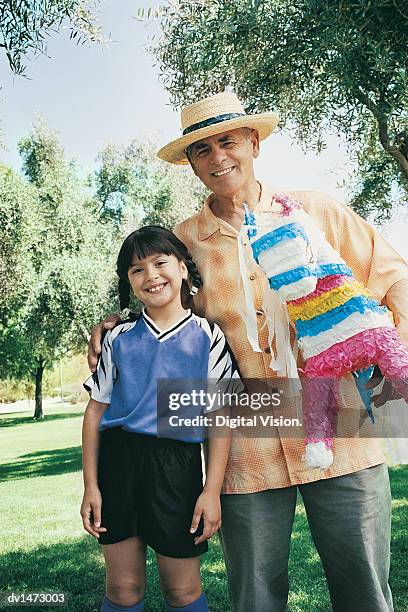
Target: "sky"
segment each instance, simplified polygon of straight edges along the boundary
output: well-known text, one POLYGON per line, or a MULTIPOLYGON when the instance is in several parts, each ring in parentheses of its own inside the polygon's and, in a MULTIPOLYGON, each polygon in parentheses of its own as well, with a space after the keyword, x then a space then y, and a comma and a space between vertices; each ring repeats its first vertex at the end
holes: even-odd
MULTIPOLYGON (((11 74, 5 57, 0 56, 0 108, 2 139, 6 148, 0 151, 0 160, 18 170, 21 166, 16 143, 29 132, 36 117, 41 116, 57 131, 67 156, 76 159, 86 172, 93 171, 97 154, 109 144, 123 145, 135 138, 155 137, 160 146, 180 135, 179 115, 171 107, 168 94, 160 82, 154 56, 148 53, 145 47, 147 39, 155 33, 158 24, 139 22, 136 18, 138 7, 155 5, 144 0, 106 0, 101 2, 99 20, 105 33, 113 41, 105 45, 77 46, 69 37, 69 30, 53 35, 48 42, 47 55, 27 59, 27 78, 15 77, 11 74)), ((332 137, 328 140, 326 150, 318 156, 310 152, 306 154, 283 133, 278 132, 262 143, 260 158, 255 162, 256 176, 282 189, 301 189, 322 191, 343 202, 347 194, 338 184, 352 170, 346 150, 339 139, 332 137)), ((384 229, 390 242, 408 258, 408 247, 403 235, 408 228, 408 219, 403 218, 404 230, 400 219, 384 229)))

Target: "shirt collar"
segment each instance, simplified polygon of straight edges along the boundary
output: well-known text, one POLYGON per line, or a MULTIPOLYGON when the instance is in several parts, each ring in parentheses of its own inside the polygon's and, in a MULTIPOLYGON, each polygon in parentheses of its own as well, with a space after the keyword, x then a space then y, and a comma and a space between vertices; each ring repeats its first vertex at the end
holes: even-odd
MULTIPOLYGON (((214 194, 210 194, 207 198, 199 215, 198 224, 198 236, 199 240, 205 240, 219 229, 221 234, 237 238, 239 233, 236 229, 226 222, 215 215, 211 209, 211 205, 214 199, 214 194)), ((261 193, 260 200, 255 209, 256 212, 267 210, 270 205, 274 191, 270 186, 260 181, 261 193)))
POLYGON ((214 194, 212 193, 207 198, 200 213, 198 223, 198 234, 199 240, 204 240, 213 234, 218 230, 222 233, 229 232, 228 235, 236 236, 234 228, 215 215, 212 211, 210 206, 214 200, 214 194))
POLYGON ((183 317, 176 322, 169 328, 165 330, 160 329, 156 323, 148 316, 144 307, 142 313, 142 318, 144 321, 146 326, 153 335, 161 342, 169 338, 180 331, 192 318, 192 314, 190 309, 187 309, 183 317))

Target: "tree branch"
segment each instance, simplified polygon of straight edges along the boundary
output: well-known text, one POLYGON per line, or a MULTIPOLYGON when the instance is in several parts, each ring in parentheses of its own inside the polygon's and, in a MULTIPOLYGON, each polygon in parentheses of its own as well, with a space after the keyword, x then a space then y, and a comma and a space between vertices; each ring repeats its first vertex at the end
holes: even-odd
POLYGON ((388 117, 381 109, 382 106, 381 101, 382 96, 380 94, 380 104, 377 104, 372 101, 367 94, 360 89, 357 89, 354 93, 355 97, 371 112, 377 121, 378 127, 378 134, 379 140, 385 152, 391 156, 398 164, 401 173, 405 180, 408 180, 408 160, 402 151, 404 143, 399 147, 390 143, 388 128, 388 117))
POLYGON ((354 94, 358 101, 362 103, 378 120, 379 109, 377 105, 370 99, 368 95, 359 88, 354 91, 354 94))

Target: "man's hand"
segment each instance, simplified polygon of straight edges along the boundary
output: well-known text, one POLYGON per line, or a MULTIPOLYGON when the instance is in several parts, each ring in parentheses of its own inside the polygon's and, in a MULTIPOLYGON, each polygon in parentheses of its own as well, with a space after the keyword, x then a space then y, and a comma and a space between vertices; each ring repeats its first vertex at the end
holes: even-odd
POLYGON ((402 397, 393 387, 391 382, 385 379, 384 378, 378 366, 375 366, 373 374, 369 381, 365 386, 368 390, 376 389, 381 383, 384 379, 384 383, 381 391, 375 395, 372 396, 372 402, 375 407, 381 407, 388 401, 399 399, 402 397))
POLYGON ((102 323, 92 328, 91 335, 88 345, 88 365, 91 372, 95 372, 97 365, 98 357, 101 352, 101 348, 102 336, 104 330, 108 330, 114 328, 116 324, 120 319, 120 315, 115 313, 109 315, 102 323))

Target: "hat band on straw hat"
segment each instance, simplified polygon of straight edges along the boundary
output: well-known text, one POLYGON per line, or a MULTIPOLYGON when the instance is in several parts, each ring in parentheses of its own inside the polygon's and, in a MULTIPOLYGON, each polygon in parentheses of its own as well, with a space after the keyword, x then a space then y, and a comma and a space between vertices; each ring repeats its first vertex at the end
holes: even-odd
POLYGON ((194 131, 225 121, 237 118, 246 116, 245 113, 232 112, 234 113, 227 113, 208 118, 202 121, 189 126, 184 129, 182 133, 184 136, 194 131))

